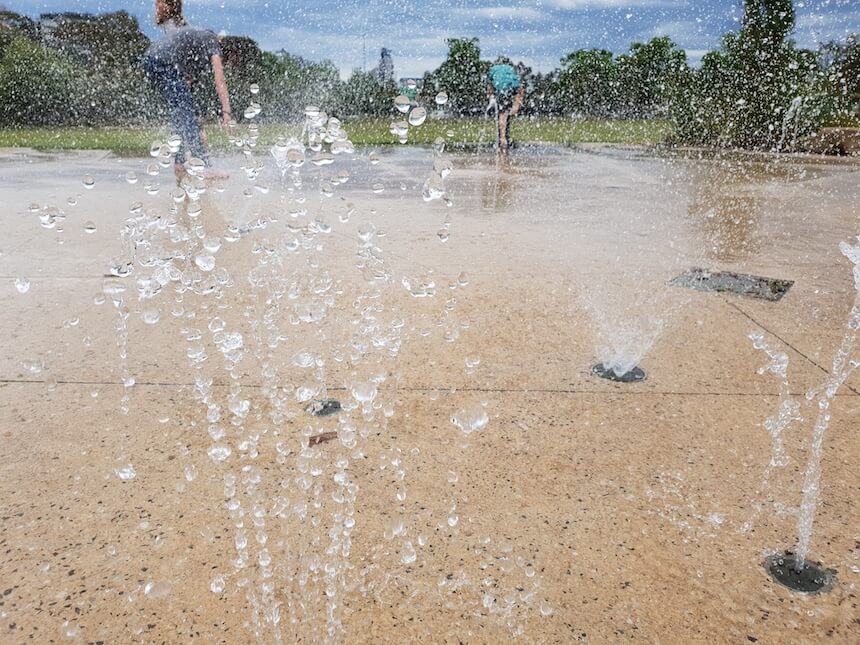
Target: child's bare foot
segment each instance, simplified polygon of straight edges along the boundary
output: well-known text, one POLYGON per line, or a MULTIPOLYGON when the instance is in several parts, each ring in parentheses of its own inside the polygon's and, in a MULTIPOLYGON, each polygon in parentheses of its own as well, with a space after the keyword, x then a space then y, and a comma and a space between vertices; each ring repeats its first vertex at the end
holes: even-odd
POLYGON ((186 169, 183 164, 176 163, 178 164, 174 164, 174 172, 176 179, 177 185, 181 185, 183 180, 187 177, 188 173, 186 169))

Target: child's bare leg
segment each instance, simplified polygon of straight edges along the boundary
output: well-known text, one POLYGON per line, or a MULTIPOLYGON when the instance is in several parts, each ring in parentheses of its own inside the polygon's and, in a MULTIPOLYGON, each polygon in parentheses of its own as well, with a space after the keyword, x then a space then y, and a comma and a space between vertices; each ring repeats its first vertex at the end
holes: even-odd
POLYGON ((506 151, 508 147, 507 134, 506 136, 507 128, 508 112, 499 112, 498 122, 499 136, 498 138, 500 150, 506 151))

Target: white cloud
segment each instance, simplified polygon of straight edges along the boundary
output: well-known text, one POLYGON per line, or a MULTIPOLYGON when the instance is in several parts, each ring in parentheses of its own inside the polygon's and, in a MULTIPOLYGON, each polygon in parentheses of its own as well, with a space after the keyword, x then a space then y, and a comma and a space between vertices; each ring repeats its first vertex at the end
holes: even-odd
POLYGON ((465 20, 475 19, 486 20, 518 20, 531 21, 544 19, 549 17, 537 9, 529 7, 517 6, 500 6, 498 7, 462 8, 454 10, 455 17, 465 20))
POLYGON ((628 8, 632 9, 646 7, 670 6, 684 4, 680 2, 669 0, 543 0, 543 6, 572 10, 580 9, 621 8, 628 8))
POLYGON ((672 21, 660 23, 649 29, 645 32, 649 37, 658 36, 668 36, 676 41, 683 41, 687 42, 700 39, 704 31, 701 24, 693 19, 686 21, 672 21))

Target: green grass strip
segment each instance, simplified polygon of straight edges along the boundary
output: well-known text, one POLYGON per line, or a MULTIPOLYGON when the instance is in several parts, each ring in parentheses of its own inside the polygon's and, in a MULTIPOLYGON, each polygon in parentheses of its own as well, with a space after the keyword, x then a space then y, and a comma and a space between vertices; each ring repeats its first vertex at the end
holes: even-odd
MULTIPOLYGON (((164 141, 169 133, 166 127, 48 127, 42 128, 0 128, 0 148, 30 148, 38 150, 108 150, 121 155, 147 155, 152 143, 164 141)), ((580 143, 658 144, 672 131, 668 121, 577 120, 554 118, 529 119, 516 117, 512 126, 512 138, 518 142, 547 143, 566 145, 580 143)), ((490 143, 495 140, 494 124, 490 118, 429 120, 420 126, 409 128, 408 144, 428 145, 441 138, 450 144, 473 144, 490 143)), ((399 145, 398 140, 388 131, 393 120, 361 118, 344 122, 344 127, 354 145, 399 145)), ((300 125, 265 123, 259 126, 258 146, 270 146, 280 137, 298 136, 300 125)), ((207 125, 205 129, 211 149, 227 151, 236 148, 229 142, 226 130, 216 125, 207 125)), ((236 128, 240 137, 249 137, 249 128, 245 123, 236 128)))

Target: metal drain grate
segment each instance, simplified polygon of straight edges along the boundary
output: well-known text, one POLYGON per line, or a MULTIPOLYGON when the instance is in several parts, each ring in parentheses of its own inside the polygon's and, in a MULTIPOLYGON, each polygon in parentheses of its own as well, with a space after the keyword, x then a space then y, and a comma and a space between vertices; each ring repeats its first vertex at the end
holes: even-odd
POLYGON ((315 416, 329 416, 341 412, 342 408, 340 402, 334 399, 320 399, 312 402, 306 409, 309 413, 315 416))
POLYGON ((690 288, 706 292, 727 292, 749 297, 773 301, 779 301, 788 291, 795 281, 778 279, 728 272, 714 272, 703 269, 695 268, 674 278, 669 282, 670 286, 690 288))
POLYGON ((834 588, 836 577, 836 570, 826 569, 818 563, 806 561, 800 568, 795 554, 788 552, 769 556, 764 563, 766 569, 773 579, 782 585, 796 591, 809 594, 822 593, 830 591, 834 588))

